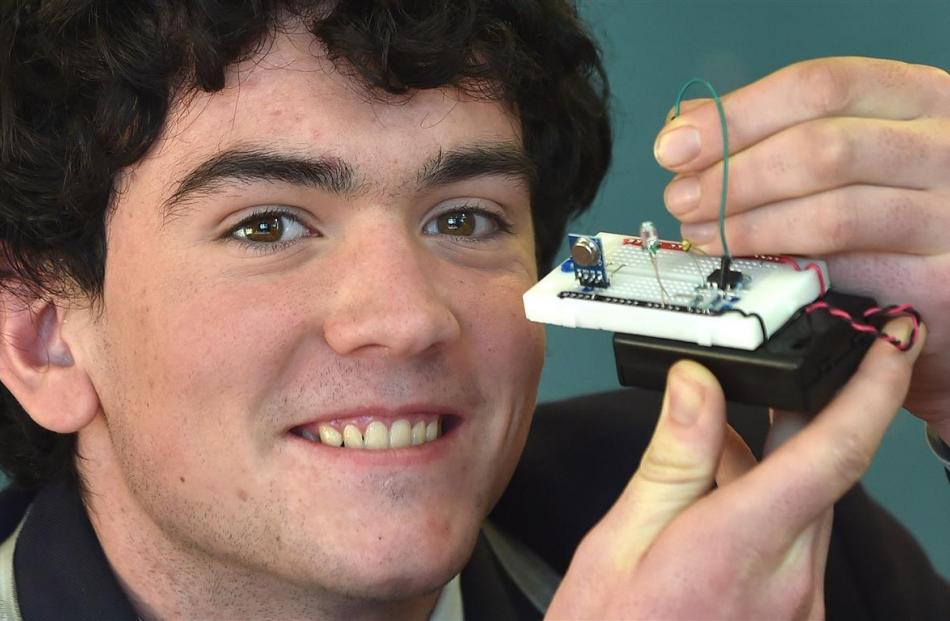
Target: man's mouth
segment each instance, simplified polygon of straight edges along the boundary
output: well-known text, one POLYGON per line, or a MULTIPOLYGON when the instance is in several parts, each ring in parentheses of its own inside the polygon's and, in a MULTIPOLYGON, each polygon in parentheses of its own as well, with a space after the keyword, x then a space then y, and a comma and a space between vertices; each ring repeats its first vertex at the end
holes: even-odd
POLYGON ((453 417, 448 415, 426 414, 400 418, 362 416, 325 422, 316 422, 294 427, 290 432, 308 441, 335 447, 356 449, 379 450, 404 448, 434 442, 442 436, 446 426, 451 426, 453 417))

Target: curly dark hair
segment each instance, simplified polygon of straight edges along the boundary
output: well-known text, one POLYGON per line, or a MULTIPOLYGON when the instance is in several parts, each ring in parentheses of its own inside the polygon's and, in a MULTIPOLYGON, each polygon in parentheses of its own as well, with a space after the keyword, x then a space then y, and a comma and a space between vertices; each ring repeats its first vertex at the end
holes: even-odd
MULTIPOLYGON (((94 300, 101 297, 107 249, 105 232, 117 173, 143 156, 161 133, 171 105, 182 94, 223 89, 226 67, 257 54, 290 19, 301 19, 326 46, 332 59, 377 93, 399 95, 449 85, 509 103, 521 119, 525 149, 538 170, 531 198, 539 269, 550 266, 569 219, 590 206, 609 164, 612 140, 607 110, 608 87, 597 46, 581 24, 570 0, 281 0, 122 0, 5 0, 0 7, 0 227, 6 262, 3 284, 42 298, 78 292, 94 300)), ((75 436, 54 434, 36 425, 5 387, 0 395, 0 468, 22 487, 38 487, 62 469, 75 474, 75 436)))

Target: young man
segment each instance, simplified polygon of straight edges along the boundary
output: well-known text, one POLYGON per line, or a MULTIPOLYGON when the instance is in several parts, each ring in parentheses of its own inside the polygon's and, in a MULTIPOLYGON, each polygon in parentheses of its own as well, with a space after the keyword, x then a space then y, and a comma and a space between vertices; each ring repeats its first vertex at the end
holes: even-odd
MULTIPOLYGON (((26 618, 266 619, 459 617, 539 614, 498 538, 488 549, 479 527, 504 490, 525 444, 543 355, 543 331, 524 319, 520 296, 550 262, 568 216, 588 206, 609 160, 609 135, 597 52, 567 5, 558 2, 456 2, 234 4, 20 3, 5 9, 2 130, 4 231, 10 271, 4 296, 0 378, 10 393, 3 421, 3 464, 17 482, 3 505, 11 533, 0 552, 7 614, 26 618)), ((653 444, 622 498, 582 543, 548 611, 552 616, 598 618, 632 616, 815 616, 825 607, 822 585, 833 503, 855 482, 906 392, 923 339, 906 355, 881 342, 834 404, 760 466, 725 425, 722 392, 705 370, 685 363, 674 370, 653 444)), ((898 97, 947 106, 920 94, 938 77, 877 64, 849 61, 790 71, 733 96, 730 109, 747 170, 769 154, 768 138, 783 129, 790 141, 826 136, 784 128, 817 115, 892 110, 898 97), (812 107, 743 124, 743 109, 811 78, 819 89, 812 107), (826 76, 881 83, 867 100, 841 98, 826 76)), ((668 127, 657 145, 660 160, 705 182, 715 171, 712 116, 699 106, 668 127)), ((801 178, 767 190, 769 202, 838 187, 850 169, 830 152, 815 184, 801 178)), ((947 601, 945 585, 912 553, 916 583, 904 598, 936 610, 947 601)), ((766 190, 747 183, 736 192, 741 217, 786 217, 755 210, 766 190)), ((559 523, 559 515, 530 515, 529 507, 504 525, 559 523)), ((626 402, 620 397, 571 409, 596 409, 593 421, 626 402)), ((598 457, 585 433, 574 439, 585 450, 575 473, 598 457)), ((930 350, 927 373, 947 363, 940 348, 930 350)), ((686 218, 701 226, 709 207, 700 201, 686 218)), ((851 240, 840 234, 823 253, 848 251, 851 240)), ((892 293, 925 308, 932 299, 895 289, 892 293)), ((912 394, 944 397, 927 383, 912 394)), ((921 408, 938 425, 938 408, 921 408)), ((590 489, 619 493, 588 479, 590 489)), ((540 481, 532 505, 548 491, 540 481)))

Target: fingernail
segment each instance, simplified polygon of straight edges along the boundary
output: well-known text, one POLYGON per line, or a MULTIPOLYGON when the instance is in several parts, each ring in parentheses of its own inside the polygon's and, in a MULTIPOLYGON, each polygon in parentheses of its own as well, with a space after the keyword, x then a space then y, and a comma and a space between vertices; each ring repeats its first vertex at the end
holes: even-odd
POLYGON ((909 339, 913 330, 913 323, 911 319, 905 317, 892 320, 886 324, 883 331, 887 334, 897 339, 902 343, 906 343, 909 339))
POLYGON ((669 211, 675 215, 683 215, 695 209, 699 205, 701 188, 698 178, 694 176, 690 176, 675 180, 667 187, 664 198, 669 211))
POLYGON ((676 106, 674 106, 670 108, 665 117, 665 123, 669 123, 670 122, 676 118, 676 106))
POLYGON ((714 222, 708 222, 709 223, 687 224, 681 225, 681 235, 686 239, 697 245, 705 245, 713 240, 718 231, 718 223, 714 222))
POLYGON ((699 154, 701 146, 701 137, 699 132, 696 128, 689 126, 683 126, 661 134, 656 141, 654 149, 655 156, 661 165, 668 167, 675 167, 687 163, 699 154))
POLYGON ((704 399, 702 387, 692 380, 687 378, 683 372, 678 372, 671 375, 668 388, 669 392, 669 413, 671 418, 678 423, 685 426, 690 426, 698 419, 704 399))

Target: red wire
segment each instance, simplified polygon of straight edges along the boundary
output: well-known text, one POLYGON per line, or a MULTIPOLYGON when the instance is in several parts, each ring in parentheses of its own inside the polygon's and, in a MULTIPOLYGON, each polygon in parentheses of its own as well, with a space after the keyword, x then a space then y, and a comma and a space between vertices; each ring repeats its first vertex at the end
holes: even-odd
POLYGON ((823 301, 817 301, 805 307, 803 312, 810 314, 818 310, 824 310, 833 316, 848 321, 852 328, 856 331, 873 334, 879 338, 887 341, 902 351, 910 350, 916 340, 920 325, 920 315, 910 304, 893 305, 885 307, 873 307, 864 311, 863 318, 869 320, 878 316, 888 317, 909 316, 914 324, 912 330, 907 340, 903 342, 889 334, 883 332, 871 324, 856 320, 848 313, 823 301))
POLYGON ((783 256, 776 257, 780 263, 793 267, 796 271, 800 271, 810 269, 814 270, 818 278, 820 289, 820 296, 823 296, 827 291, 823 273, 819 265, 813 262, 805 265, 803 269, 792 257, 783 256))
POLYGON ((820 267, 815 263, 813 262, 806 265, 803 269, 812 269, 816 272, 819 283, 820 289, 820 295, 824 295, 827 291, 826 288, 823 274, 820 267))

